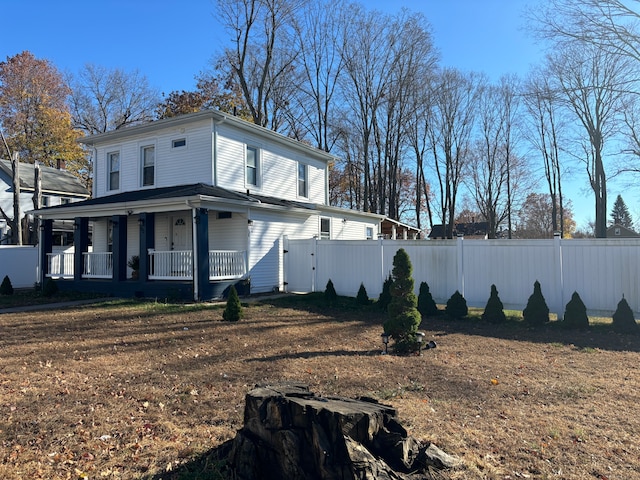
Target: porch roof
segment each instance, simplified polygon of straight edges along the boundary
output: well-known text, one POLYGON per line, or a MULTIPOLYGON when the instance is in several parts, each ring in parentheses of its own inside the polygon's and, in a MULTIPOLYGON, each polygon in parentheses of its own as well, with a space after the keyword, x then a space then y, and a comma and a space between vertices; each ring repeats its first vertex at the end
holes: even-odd
POLYGON ((197 184, 175 186, 124 192, 65 205, 58 205, 41 209, 33 212, 45 218, 70 218, 75 215, 95 215, 104 214, 109 210, 145 209, 149 206, 153 206, 155 210, 165 210, 169 207, 179 205, 184 206, 185 201, 196 202, 220 202, 227 206, 236 205, 246 207, 269 206, 280 208, 311 210, 316 210, 315 204, 294 201, 260 195, 248 194, 237 192, 214 186, 199 183, 197 184))

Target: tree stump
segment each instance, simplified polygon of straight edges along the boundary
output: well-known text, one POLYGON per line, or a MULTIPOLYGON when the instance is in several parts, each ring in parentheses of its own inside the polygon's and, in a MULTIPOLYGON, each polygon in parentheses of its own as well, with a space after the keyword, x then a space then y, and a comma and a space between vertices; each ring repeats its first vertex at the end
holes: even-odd
POLYGON ((382 479, 413 480, 434 478, 431 472, 460 466, 460 461, 431 444, 426 446, 410 436, 398 421, 395 409, 366 398, 354 399, 315 396, 305 384, 260 385, 246 395, 244 426, 233 441, 228 463, 236 480, 365 480, 382 479))

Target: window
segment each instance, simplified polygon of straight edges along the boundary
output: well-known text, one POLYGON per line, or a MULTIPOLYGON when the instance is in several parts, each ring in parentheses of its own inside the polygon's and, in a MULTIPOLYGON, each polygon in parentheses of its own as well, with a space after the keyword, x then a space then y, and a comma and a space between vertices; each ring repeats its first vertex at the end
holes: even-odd
POLYGON ((113 240, 114 226, 113 221, 109 218, 107 225, 107 251, 109 252, 113 252, 113 240))
POLYGON ((118 190, 119 188, 120 158, 120 152, 111 152, 107 154, 107 159, 109 175, 108 182, 109 180, 108 189, 111 190, 118 190))
POLYGON ((71 203, 70 198, 65 197, 61 197, 60 199, 60 203, 61 205, 65 205, 71 203))
POLYGON ((373 227, 366 227, 366 239, 373 239, 373 227))
POLYGON ((251 185, 258 186, 258 150, 253 147, 246 147, 246 184, 251 185))
POLYGON ((153 186, 155 182, 155 148, 152 144, 151 146, 145 146, 141 148, 142 176, 142 186, 153 186))
POLYGON ((307 165, 298 162, 298 196, 304 197, 308 197, 307 172, 307 165))
POLYGON ((41 205, 44 207, 46 207, 50 206, 50 197, 46 195, 42 195, 41 205))
POLYGON ((331 222, 330 218, 321 218, 320 221, 320 239, 327 239, 327 240, 331 238, 331 222))
POLYGON ((232 212, 222 211, 217 213, 217 218, 220 219, 231 219, 232 217, 232 212))
POLYGON ((621 234, 621 229, 618 227, 616 227, 615 230, 615 234, 616 236, 620 236, 621 234))
POLYGON ((176 139, 172 140, 172 148, 176 148, 185 147, 186 145, 186 138, 182 138, 180 139, 176 139))

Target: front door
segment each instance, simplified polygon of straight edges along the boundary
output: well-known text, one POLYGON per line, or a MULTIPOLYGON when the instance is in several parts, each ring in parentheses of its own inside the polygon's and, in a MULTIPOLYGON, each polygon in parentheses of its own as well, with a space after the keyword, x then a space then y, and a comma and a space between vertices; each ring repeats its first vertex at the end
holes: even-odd
POLYGON ((189 215, 181 215, 177 216, 173 216, 171 222, 172 228, 171 239, 172 237, 171 250, 173 250, 171 267, 173 275, 182 276, 189 275, 191 271, 191 252, 192 248, 191 241, 191 228, 189 215))

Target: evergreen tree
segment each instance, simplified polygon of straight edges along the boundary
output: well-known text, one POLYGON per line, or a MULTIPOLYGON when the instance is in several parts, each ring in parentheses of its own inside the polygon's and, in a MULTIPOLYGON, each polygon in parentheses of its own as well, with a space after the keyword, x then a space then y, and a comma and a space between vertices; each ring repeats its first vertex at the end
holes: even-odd
POLYGON ((388 307, 389 318, 384 323, 384 330, 395 340, 395 350, 400 353, 413 350, 416 342, 416 333, 421 320, 420 313, 417 309, 417 298, 414 292, 414 281, 412 277, 412 266, 408 255, 404 249, 399 249, 394 256, 392 273, 393 283, 391 290, 391 301, 388 307))
POLYGON ((633 229, 633 221, 628 209, 624 201, 620 195, 618 195, 615 201, 610 215, 611 217, 611 224, 617 224, 629 229, 633 229))
POLYGON ((617 308, 613 316, 613 329, 618 332, 623 333, 634 333, 638 331, 638 326, 636 322, 632 311, 625 298, 623 297, 621 301, 618 303, 617 308))
POLYGON ((435 302, 430 292, 428 284, 425 282, 421 282, 419 289, 418 302, 417 308, 423 317, 429 317, 438 315, 439 311, 435 302))
POLYGON ((384 282, 382 291, 379 296, 377 304, 383 311, 387 311, 389 303, 391 302, 391 290, 393 282, 391 275, 390 274, 384 282))
POLYGON ((324 295, 325 301, 330 304, 333 304, 337 299, 337 294, 332 281, 333 280, 329 279, 326 285, 324 295))
POLYGON ((460 292, 457 289, 447 302, 445 310, 445 313, 451 318, 457 319, 465 317, 468 313, 468 308, 466 300, 460 292))
POLYGON ((360 287, 357 294, 356 301, 358 304, 363 305, 367 305, 370 303, 367 291, 363 283, 361 283, 360 287))
POLYGON ((492 284, 491 287, 491 293, 482 316, 482 320, 488 321, 492 323, 502 323, 506 321, 506 317, 503 310, 503 304, 500 299, 498 293, 496 286, 492 284))
POLYGON ((527 305, 523 311, 523 316, 524 322, 532 326, 539 326, 549 322, 549 309, 542 293, 540 283, 536 280, 534 284, 534 291, 528 300, 527 305))
POLYGON ((570 328, 588 328, 589 322, 585 306, 577 291, 572 294, 571 300, 567 303, 563 319, 563 325, 570 328))
POLYGON ((0 294, 3 295, 12 295, 14 292, 14 290, 8 275, 5 275, 4 279, 0 285, 0 294))
POLYGON ((223 320, 228 321, 239 321, 243 317, 243 313, 241 304, 236 288, 232 285, 229 290, 229 292, 226 307, 223 313, 223 320))

